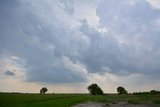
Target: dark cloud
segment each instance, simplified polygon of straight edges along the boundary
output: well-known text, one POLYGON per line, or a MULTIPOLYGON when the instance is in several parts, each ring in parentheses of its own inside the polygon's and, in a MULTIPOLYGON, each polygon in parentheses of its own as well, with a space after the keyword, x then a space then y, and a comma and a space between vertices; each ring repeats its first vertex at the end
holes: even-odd
MULTIPOLYGON (((127 0, 121 0, 121 2, 116 2, 116 0, 108 0, 106 1, 102 1, 99 5, 97 9, 97 14, 100 18, 101 19, 101 23, 106 26, 109 30, 111 30, 122 33, 123 32, 131 35, 128 37, 130 37, 135 33, 136 33, 139 31, 144 32, 145 28, 143 27, 148 26, 153 26, 153 22, 151 21, 155 20, 154 21, 159 18, 159 15, 160 11, 158 10, 153 9, 149 4, 148 2, 144 0, 140 1, 135 1, 135 4, 131 5, 128 2, 127 4, 127 0)), ((151 30, 153 30, 152 28, 151 30)), ((118 34, 117 36, 119 36, 118 34)))
POLYGON ((9 70, 8 69, 5 73, 5 75, 12 76, 16 75, 15 74, 13 71, 9 70))
MULTIPOLYGON (((6 53, 10 53, 13 55, 25 60, 24 68, 26 69, 27 81, 36 82, 62 83, 81 82, 87 81, 87 77, 81 72, 76 72, 76 70, 65 66, 67 62, 64 62, 64 57, 68 58, 73 65, 83 65, 87 69, 88 73, 103 73, 107 72, 116 74, 117 75, 128 75, 132 73, 140 73, 146 75, 159 75, 160 53, 160 48, 159 50, 160 42, 159 31, 154 23, 159 19, 160 15, 158 10, 153 10, 147 2, 137 2, 133 5, 128 4, 126 0, 117 3, 115 0, 107 0, 99 3, 96 12, 100 20, 100 25, 107 28, 108 32, 104 33, 100 32, 95 28, 90 26, 86 19, 80 21, 81 25, 72 29, 62 22, 65 17, 59 17, 60 15, 72 18, 74 7, 70 6, 75 4, 71 1, 63 1, 58 3, 62 3, 62 7, 53 2, 33 1, 18 1, 18 6, 13 8, 9 6, 7 8, 0 4, 1 11, 0 18, 0 50, 1 54, 6 53), (59 11, 60 9, 65 10, 67 13, 59 11)), ((5 2, 6 6, 11 4, 5 2)))
POLYGON ((30 74, 27 75, 30 75, 28 79, 28 81, 33 82, 41 82, 54 83, 52 82, 57 83, 72 83, 81 82, 85 82, 87 81, 85 77, 84 77, 80 74, 73 73, 70 69, 65 68, 63 64, 60 68, 59 66, 57 67, 50 67, 46 66, 42 67, 37 67, 31 70, 30 74))
POLYGON ((86 35, 87 35, 90 41, 90 44, 88 48, 82 55, 83 56, 81 60, 85 65, 89 72, 94 73, 98 73, 96 72, 102 73, 100 72, 105 72, 109 69, 113 72, 121 73, 119 72, 121 71, 117 72, 117 70, 123 69, 123 66, 120 60, 120 56, 122 55, 121 51, 121 47, 119 46, 118 41, 115 37, 110 34, 106 33, 102 35, 102 34, 97 31, 96 29, 92 28, 91 29, 85 20, 84 20, 81 26, 81 28, 80 30, 86 35))
POLYGON ((102 25, 107 27, 109 31, 109 32, 113 37, 117 39, 117 43, 117 47, 111 47, 118 51, 111 52, 112 58, 112 65, 108 64, 108 66, 111 70, 111 71, 116 73, 123 72, 134 73, 153 74, 157 74, 160 68, 156 65, 159 63, 160 56, 157 53, 160 49, 156 46, 160 45, 157 41, 158 40, 159 42, 160 38, 158 35, 160 32, 156 30, 157 28, 155 25, 155 21, 159 19, 160 15, 160 11, 158 10, 153 9, 146 1, 135 1, 135 3, 131 5, 124 0, 125 1, 118 2, 115 0, 108 0, 106 1, 102 1, 99 5, 96 12, 100 19, 102 25))
POLYGON ((49 8, 45 8, 46 13, 43 13, 45 5, 41 1, 36 4, 37 5, 32 5, 32 2, 26 1, 25 3, 21 2, 21 6, 14 9, 10 8, 5 12, 1 18, 0 23, 4 26, 0 26, 1 30, 1 37, 0 41, 1 46, 0 46, 2 50, 6 50, 4 52, 10 53, 13 55, 18 56, 23 59, 23 58, 26 59, 25 64, 27 79, 27 81, 42 82, 50 82, 50 83, 54 82, 58 83, 77 82, 82 82, 86 81, 86 77, 81 74, 82 73, 77 73, 70 69, 65 67, 65 63, 63 61, 63 57, 67 56, 71 58, 77 56, 76 51, 81 48, 79 46, 80 44, 84 45, 83 42, 79 41, 82 38, 72 34, 75 33, 76 35, 76 32, 71 30, 65 26, 58 20, 60 19, 56 19, 56 15, 54 16, 48 16, 47 12, 51 12, 50 9, 51 5, 47 4, 49 8), (50 17, 51 19, 52 24, 50 24, 50 17))

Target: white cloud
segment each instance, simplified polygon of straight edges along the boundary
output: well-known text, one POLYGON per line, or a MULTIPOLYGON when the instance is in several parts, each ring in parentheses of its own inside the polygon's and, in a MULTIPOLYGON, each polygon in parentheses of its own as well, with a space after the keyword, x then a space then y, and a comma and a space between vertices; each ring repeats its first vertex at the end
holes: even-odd
POLYGON ((147 0, 154 9, 160 9, 160 1, 158 0, 147 0))
POLYGON ((95 6, 99 3, 98 2, 97 0, 92 0, 94 1, 75 1, 75 11, 73 15, 73 17, 77 20, 81 20, 86 19, 88 22, 90 26, 95 26, 99 25, 99 18, 97 16, 95 11, 97 7, 95 6))

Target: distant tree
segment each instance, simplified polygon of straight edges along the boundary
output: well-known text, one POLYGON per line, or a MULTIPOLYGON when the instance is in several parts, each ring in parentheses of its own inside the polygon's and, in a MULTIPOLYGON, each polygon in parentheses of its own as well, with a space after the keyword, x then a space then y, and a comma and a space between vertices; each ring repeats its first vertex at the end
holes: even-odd
POLYGON ((117 89, 118 94, 127 94, 127 92, 124 87, 119 86, 117 89))
POLYGON ((137 95, 146 95, 151 93, 149 92, 135 92, 132 94, 137 95))
POLYGON ((44 94, 49 90, 45 87, 43 87, 40 91, 41 94, 44 94))
POLYGON ((96 84, 92 84, 86 88, 89 90, 89 91, 91 95, 103 95, 103 92, 101 88, 95 83, 96 84))
POLYGON ((151 90, 150 93, 151 94, 160 94, 160 91, 155 90, 151 90))
POLYGON ((160 94, 160 91, 154 90, 149 91, 151 92, 135 92, 132 94, 139 95, 143 95, 156 94, 160 94))

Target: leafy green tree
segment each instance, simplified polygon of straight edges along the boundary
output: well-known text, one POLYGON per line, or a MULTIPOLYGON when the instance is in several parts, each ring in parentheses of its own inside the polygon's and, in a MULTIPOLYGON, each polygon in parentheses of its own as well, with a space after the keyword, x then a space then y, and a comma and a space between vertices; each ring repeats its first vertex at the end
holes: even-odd
POLYGON ((95 83, 93 84, 92 84, 86 88, 89 90, 89 91, 91 95, 103 95, 103 92, 101 88, 95 83))
POLYGON ((40 91, 41 94, 44 94, 49 90, 45 87, 43 87, 40 91))
POLYGON ((124 87, 119 86, 117 89, 118 94, 127 94, 128 93, 125 89, 124 87))

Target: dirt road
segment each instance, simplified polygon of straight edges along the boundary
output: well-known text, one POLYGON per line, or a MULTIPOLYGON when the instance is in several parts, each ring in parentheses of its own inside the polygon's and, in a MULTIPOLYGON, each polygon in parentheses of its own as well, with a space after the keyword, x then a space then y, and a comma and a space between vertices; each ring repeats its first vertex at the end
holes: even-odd
POLYGON ((106 107, 105 104, 106 103, 99 103, 89 102, 87 103, 80 104, 73 106, 71 107, 106 107))
POLYGON ((137 105, 131 104, 130 104, 127 102, 120 102, 116 104, 111 104, 101 103, 90 102, 81 104, 79 104, 71 107, 157 107, 159 106, 145 105, 139 105, 135 104, 137 105))

